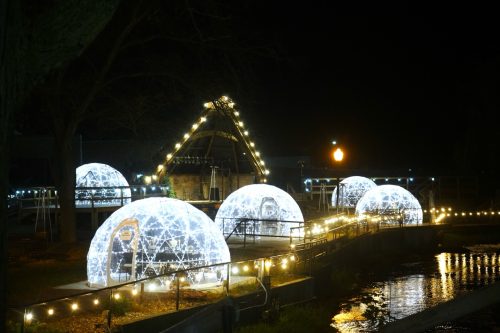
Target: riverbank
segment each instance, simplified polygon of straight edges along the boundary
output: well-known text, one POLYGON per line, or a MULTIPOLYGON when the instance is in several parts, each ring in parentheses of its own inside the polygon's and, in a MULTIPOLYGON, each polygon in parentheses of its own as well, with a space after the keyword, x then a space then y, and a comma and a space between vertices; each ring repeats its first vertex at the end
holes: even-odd
POLYGON ((249 325, 237 326, 235 332, 240 333, 259 332, 274 333, 281 332, 285 333, 302 332, 331 332, 336 330, 331 325, 334 310, 341 308, 346 299, 361 293, 363 288, 367 283, 383 276, 384 272, 396 270, 404 263, 421 260, 422 256, 433 255, 429 252, 418 254, 404 254, 396 253, 391 256, 372 253, 360 258, 355 258, 338 265, 331 262, 322 261, 317 263, 313 270, 313 275, 315 282, 315 290, 316 300, 303 304, 282 308, 276 318, 269 319, 263 318, 261 322, 249 325))
MULTIPOLYGON (((451 299, 458 294, 470 291, 498 280, 500 276, 500 246, 493 244, 485 244, 467 248, 454 246, 438 251, 424 251, 409 253, 382 253, 370 252, 358 257, 352 257, 347 260, 333 260, 318 265, 314 271, 317 300, 291 309, 283 309, 280 313, 284 318, 239 328, 236 332, 306 332, 308 327, 314 327, 314 332, 337 332, 377 331, 388 322, 419 311, 443 301, 451 299), (427 299, 428 295, 433 295, 434 299, 427 299)), ((428 332, 500 331, 497 315, 500 305, 495 305, 470 314, 455 321, 442 323, 428 332)))

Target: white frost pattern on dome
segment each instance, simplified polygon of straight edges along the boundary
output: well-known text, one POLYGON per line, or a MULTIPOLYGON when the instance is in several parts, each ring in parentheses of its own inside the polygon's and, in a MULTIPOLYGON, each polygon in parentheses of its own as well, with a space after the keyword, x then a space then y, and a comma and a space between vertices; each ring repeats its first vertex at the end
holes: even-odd
MULTIPOLYGON (((339 207, 351 208, 355 208, 357 203, 362 196, 369 190, 377 186, 372 180, 364 177, 358 176, 352 176, 347 178, 346 178, 340 182, 340 190, 338 199, 339 207)), ((337 188, 335 188, 332 194, 332 207, 336 207, 336 202, 337 188)))
MULTIPOLYGON (((402 214, 404 219, 401 221, 405 224, 418 224, 422 223, 422 210, 419 202, 408 190, 396 185, 380 185, 368 191, 358 202, 355 210, 357 215, 364 215, 368 214, 383 215, 390 217, 397 214, 402 214)), ((395 217, 391 222, 397 222, 395 217)))
MULTIPOLYGON (((173 198, 150 198, 135 201, 117 210, 100 226, 92 240, 87 257, 87 273, 89 284, 112 285, 128 279, 134 280, 178 270, 221 263, 230 262, 230 255, 229 250, 222 234, 207 215, 188 203, 173 198)), ((224 275, 225 264, 197 271, 189 271, 187 277, 190 283, 220 281, 224 275)))
MULTIPOLYGON (((284 191, 274 186, 265 184, 251 184, 243 187, 235 191, 228 196, 221 205, 216 216, 215 221, 220 230, 227 234, 232 233, 239 223, 246 220, 251 222, 246 224, 247 234, 256 234, 272 236, 290 236, 290 227, 298 227, 299 223, 292 222, 304 222, 302 213, 298 205, 292 197, 284 191)), ((244 227, 240 225, 233 234, 237 235, 243 233, 244 227)))
POLYGON ((130 187, 124 176, 120 172, 108 165, 99 163, 90 163, 79 166, 76 170, 76 178, 75 203, 77 207, 87 207, 92 205, 92 198, 94 206, 116 206, 124 205, 131 202, 131 193, 130 188, 119 188, 122 187, 130 187), (102 189, 78 189, 81 188, 91 188, 93 187, 106 187, 102 189))

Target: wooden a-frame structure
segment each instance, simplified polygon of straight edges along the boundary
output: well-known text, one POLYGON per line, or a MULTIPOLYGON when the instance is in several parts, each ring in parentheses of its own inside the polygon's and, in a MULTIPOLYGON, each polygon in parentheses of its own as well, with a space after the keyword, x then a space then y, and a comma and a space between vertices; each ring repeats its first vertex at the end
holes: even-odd
POLYGON ((204 104, 204 110, 199 118, 166 155, 163 163, 158 166, 157 174, 160 179, 168 177, 179 198, 187 200, 223 200, 228 194, 244 185, 267 182, 266 176, 270 173, 265 163, 250 136, 233 101, 226 95, 218 99, 204 104))

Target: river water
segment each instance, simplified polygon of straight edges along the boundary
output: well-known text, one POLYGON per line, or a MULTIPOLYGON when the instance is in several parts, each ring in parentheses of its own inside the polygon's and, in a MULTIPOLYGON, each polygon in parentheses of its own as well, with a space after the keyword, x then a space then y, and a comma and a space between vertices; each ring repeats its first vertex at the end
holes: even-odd
MULTIPOLYGON (((400 319, 446 301, 450 300, 459 295, 500 280, 500 245, 487 245, 468 248, 471 252, 463 253, 453 253, 445 252, 432 256, 425 257, 415 262, 407 262, 397 267, 378 281, 368 283, 362 287, 360 292, 355 296, 342 302, 339 310, 333 314, 331 326, 340 332, 374 332, 379 330, 381 326, 391 321, 400 319)), ((454 331, 454 323, 446 323, 447 327, 437 327, 435 331, 447 330, 454 331)), ((475 329, 470 327, 469 331, 475 329)))

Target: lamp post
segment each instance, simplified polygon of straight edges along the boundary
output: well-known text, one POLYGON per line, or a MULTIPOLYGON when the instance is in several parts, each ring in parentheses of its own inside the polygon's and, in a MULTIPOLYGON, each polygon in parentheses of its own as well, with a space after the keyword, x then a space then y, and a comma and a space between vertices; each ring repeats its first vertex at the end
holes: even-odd
MULTIPOLYGON (((339 163, 343 160, 344 154, 344 153, 340 147, 337 147, 333 153, 333 158, 335 162, 339 163)), ((336 209, 338 215, 339 209, 339 200, 340 184, 339 177, 337 173, 336 184, 337 188, 336 189, 336 196, 335 200, 336 204, 336 209)))

